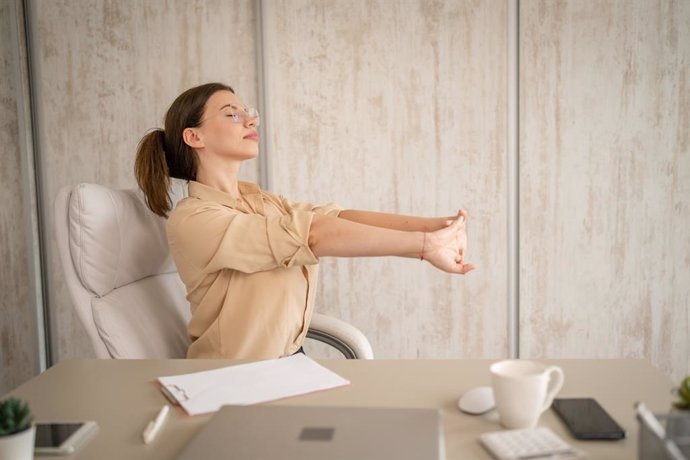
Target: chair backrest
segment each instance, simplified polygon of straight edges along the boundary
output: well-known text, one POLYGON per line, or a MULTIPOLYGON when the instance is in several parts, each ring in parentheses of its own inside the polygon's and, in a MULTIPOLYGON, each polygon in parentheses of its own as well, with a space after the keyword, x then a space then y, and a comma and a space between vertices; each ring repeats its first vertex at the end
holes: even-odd
POLYGON ((165 230, 165 220, 155 215, 146 207, 141 192, 133 190, 116 190, 100 185, 86 183, 63 188, 56 199, 56 238, 62 267, 74 307, 90 338, 98 358, 184 358, 189 344, 186 328, 190 315, 189 305, 185 297, 185 289, 170 257, 165 230))

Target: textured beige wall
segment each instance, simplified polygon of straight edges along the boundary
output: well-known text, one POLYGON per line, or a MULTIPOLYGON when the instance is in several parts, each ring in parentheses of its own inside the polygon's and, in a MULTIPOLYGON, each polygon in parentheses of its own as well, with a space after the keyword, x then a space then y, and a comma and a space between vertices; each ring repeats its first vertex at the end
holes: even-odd
POLYGON ((16 50, 11 49, 14 41, 11 36, 10 21, 14 21, 9 2, 1 1, 0 6, 0 147, 0 199, 0 266, 0 395, 5 393, 34 375, 37 367, 38 358, 35 347, 34 317, 30 297, 31 285, 26 234, 25 198, 22 194, 21 159, 17 105, 17 90, 15 86, 16 50))
MULTIPOLYGON (((378 357, 500 357, 506 355, 506 227, 506 1, 366 1, 266 0, 266 47, 273 190, 299 200, 335 201, 352 208, 427 215, 448 215, 461 206, 470 208, 470 255, 480 268, 464 279, 445 275, 418 261, 399 259, 324 259, 318 309, 355 323, 370 337, 378 357)), ((521 5, 520 144, 520 256, 521 350, 524 357, 645 357, 675 378, 689 371, 690 237, 688 233, 690 197, 690 49, 690 6, 687 2, 522 0, 521 5)), ((52 198, 62 185, 90 181, 121 187, 133 187, 132 166, 137 141, 148 128, 160 125, 167 105, 184 88, 212 79, 231 83, 249 104, 257 101, 254 1, 163 1, 52 0, 31 2, 40 149, 47 235, 53 236, 52 198)), ((1 364, 20 380, 30 359, 25 335, 7 331, 30 331, 29 317, 7 308, 26 299, 21 272, 27 272, 22 228, 14 226, 22 207, 2 206, 2 252, 11 262, 2 277, 1 364)), ((57 359, 90 355, 90 348, 73 313, 55 253, 49 243, 49 282, 57 359)), ((16 146, 16 111, 9 79, 0 81, 1 145, 16 146)), ((9 148, 1 156, 4 193, 21 188, 6 172, 18 168, 18 150, 9 148)), ((258 177, 256 162, 243 175, 252 181, 258 177)), ((8 57, 4 38, 0 44, 1 59, 8 57)), ((8 14, 0 7, 0 22, 8 14)))
POLYGON ((299 201, 336 201, 349 208, 431 216, 452 215, 462 206, 470 209, 470 257, 480 268, 464 278, 444 274, 417 260, 395 258, 375 259, 322 259, 322 277, 317 298, 318 310, 346 319, 361 328, 370 339, 377 357, 498 357, 507 355, 506 326, 506 167, 505 163, 506 75, 506 5, 504 1, 479 2, 461 1, 427 2, 285 0, 266 2, 267 90, 272 123, 268 130, 273 147, 271 161, 274 190, 299 201))
POLYGON ((521 1, 520 147, 521 221, 520 229, 521 351, 525 357, 644 357, 676 379, 690 371, 690 231, 690 19, 690 3, 665 1, 529 1, 521 1))
MULTIPOLYGON (((53 0, 32 2, 32 36, 36 66, 37 113, 43 173, 43 195, 45 199, 46 232, 53 241, 53 198, 62 186, 82 182, 94 182, 116 187, 134 187, 133 164, 137 143, 149 128, 162 126, 164 114, 172 100, 182 91, 197 84, 219 80, 230 84, 249 104, 257 98, 255 62, 255 19, 254 4, 251 0, 235 1, 162 1, 53 0)), ((53 244, 48 250, 49 276, 56 359, 91 355, 91 347, 73 310, 53 244)), ((256 162, 247 166, 243 176, 254 181, 258 175, 256 162)))

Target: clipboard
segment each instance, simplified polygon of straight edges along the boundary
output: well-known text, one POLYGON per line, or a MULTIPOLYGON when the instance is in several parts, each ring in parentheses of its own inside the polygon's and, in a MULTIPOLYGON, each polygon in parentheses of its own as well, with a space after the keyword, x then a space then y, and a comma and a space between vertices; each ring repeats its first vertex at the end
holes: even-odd
POLYGON ((198 415, 217 411, 224 405, 243 405, 256 404, 349 385, 350 381, 329 370, 303 354, 297 354, 289 357, 255 362, 188 374, 158 377, 157 381, 164 396, 173 404, 181 406, 189 415, 198 415))

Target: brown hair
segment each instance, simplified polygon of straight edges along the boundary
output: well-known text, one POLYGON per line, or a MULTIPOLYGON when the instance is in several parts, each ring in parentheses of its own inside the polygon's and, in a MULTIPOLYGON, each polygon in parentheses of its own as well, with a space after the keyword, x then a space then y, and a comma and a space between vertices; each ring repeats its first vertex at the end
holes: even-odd
POLYGON ((156 214, 165 217, 172 208, 172 203, 169 195, 170 177, 186 180, 195 180, 198 164, 197 152, 183 141, 183 132, 186 128, 199 126, 208 99, 218 91, 234 91, 230 86, 220 83, 208 83, 187 90, 178 96, 167 111, 165 118, 164 129, 154 129, 143 137, 138 146, 134 168, 137 183, 144 193, 147 206, 156 214))

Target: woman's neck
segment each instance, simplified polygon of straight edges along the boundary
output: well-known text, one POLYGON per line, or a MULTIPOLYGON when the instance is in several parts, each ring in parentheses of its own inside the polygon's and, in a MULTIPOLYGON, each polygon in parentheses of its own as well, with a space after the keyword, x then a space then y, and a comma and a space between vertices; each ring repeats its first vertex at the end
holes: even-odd
POLYGON ((213 188, 229 194, 235 198, 240 198, 240 194, 238 184, 238 174, 241 162, 227 164, 215 165, 217 167, 208 167, 208 165, 199 165, 196 177, 196 181, 213 188))

